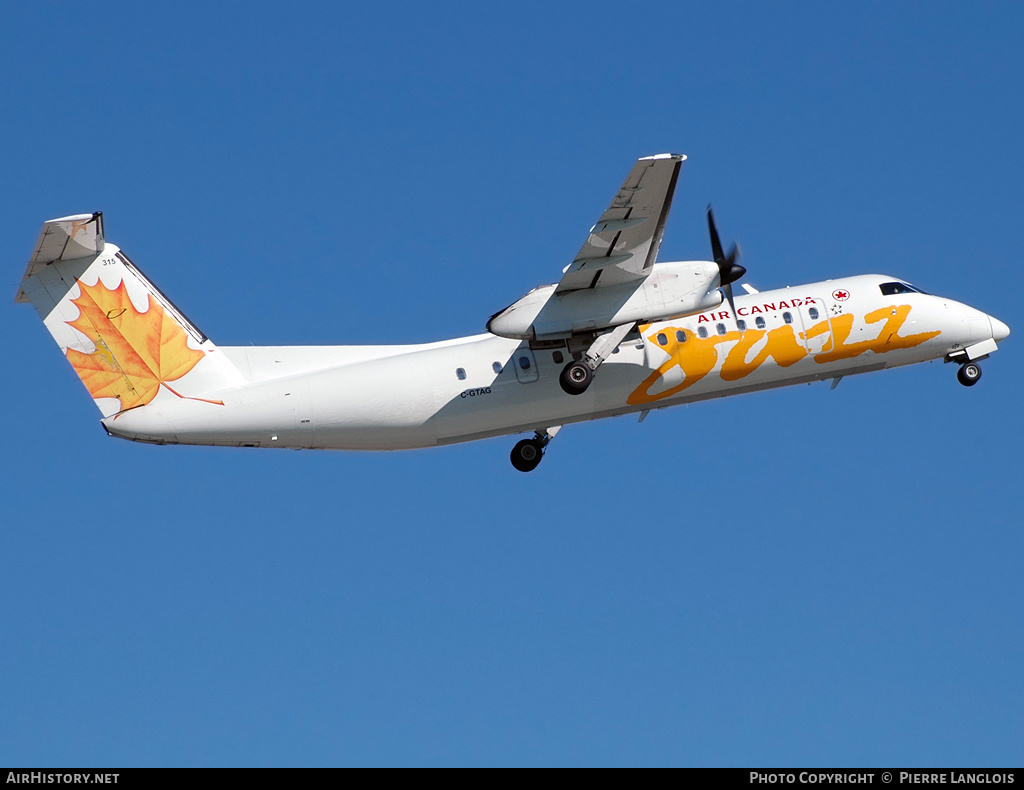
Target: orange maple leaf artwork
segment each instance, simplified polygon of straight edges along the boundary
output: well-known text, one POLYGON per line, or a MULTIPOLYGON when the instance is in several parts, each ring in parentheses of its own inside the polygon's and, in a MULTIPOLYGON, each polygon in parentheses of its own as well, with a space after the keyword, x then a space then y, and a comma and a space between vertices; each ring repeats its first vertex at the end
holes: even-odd
POLYGON ((90 218, 82 221, 72 221, 72 231, 69 238, 73 239, 80 231, 85 231, 87 227, 94 219, 90 218))
POLYGON ((204 358, 204 352, 188 347, 186 332, 152 296, 148 295, 148 308, 143 313, 137 310, 131 300, 123 280, 116 289, 110 290, 99 281, 93 287, 79 283, 81 295, 71 301, 81 310, 78 318, 67 323, 88 337, 96 347, 90 355, 68 348, 67 357, 93 398, 116 398, 121 401, 121 411, 151 403, 162 385, 179 397, 184 397, 165 384, 183 377, 204 358))

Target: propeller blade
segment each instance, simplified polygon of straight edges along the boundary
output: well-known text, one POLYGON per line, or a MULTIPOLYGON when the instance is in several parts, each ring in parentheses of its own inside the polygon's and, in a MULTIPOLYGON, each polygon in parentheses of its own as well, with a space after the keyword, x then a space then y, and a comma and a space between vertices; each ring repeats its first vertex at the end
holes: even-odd
POLYGON ((724 260, 715 260, 719 267, 722 285, 728 285, 740 279, 746 272, 746 268, 736 262, 739 255, 738 247, 734 245, 729 254, 724 260))
POLYGON ((722 249, 718 233, 715 224, 711 207, 709 204, 707 211, 708 222, 713 256, 713 261, 718 262, 724 258, 722 249))
POLYGON ((713 216, 710 204, 707 211, 709 230, 713 256, 719 270, 720 287, 730 306, 732 316, 738 321, 731 284, 741 278, 746 272, 745 268, 736 262, 739 255, 739 248, 734 244, 730 250, 728 256, 724 254, 713 216))
POLYGON ((733 295, 731 283, 726 283, 721 289, 730 307, 732 317, 738 321, 733 295))

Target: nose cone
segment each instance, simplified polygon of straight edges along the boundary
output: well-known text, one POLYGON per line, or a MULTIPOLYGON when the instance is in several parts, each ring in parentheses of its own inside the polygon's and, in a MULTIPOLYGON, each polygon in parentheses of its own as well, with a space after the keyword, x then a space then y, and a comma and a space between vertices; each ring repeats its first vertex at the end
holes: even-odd
POLYGON ((993 340, 1000 341, 1009 336, 1010 330, 1006 324, 991 316, 988 317, 991 325, 993 340))

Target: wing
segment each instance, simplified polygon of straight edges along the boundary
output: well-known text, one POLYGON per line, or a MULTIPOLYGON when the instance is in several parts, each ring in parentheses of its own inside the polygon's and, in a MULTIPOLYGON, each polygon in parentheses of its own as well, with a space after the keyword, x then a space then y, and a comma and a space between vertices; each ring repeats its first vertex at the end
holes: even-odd
POLYGON ((591 230, 588 238, 556 288, 556 293, 620 284, 646 277, 656 260, 673 194, 685 155, 660 154, 638 160, 611 204, 591 230))
MULTIPOLYGON (((23 278, 22 283, 46 266, 56 261, 62 261, 98 255, 104 249, 103 220, 100 211, 93 214, 77 215, 46 221, 23 278)), ((20 286, 15 301, 22 302, 30 301, 20 286)))

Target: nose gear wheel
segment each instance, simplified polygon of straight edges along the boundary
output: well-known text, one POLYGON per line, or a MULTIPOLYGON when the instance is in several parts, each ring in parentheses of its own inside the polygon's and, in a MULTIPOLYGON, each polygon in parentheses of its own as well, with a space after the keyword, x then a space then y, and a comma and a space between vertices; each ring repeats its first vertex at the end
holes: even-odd
POLYGON ((965 386, 972 386, 977 383, 981 376, 982 371, 979 365, 974 362, 967 362, 960 367, 957 374, 958 381, 965 386))

